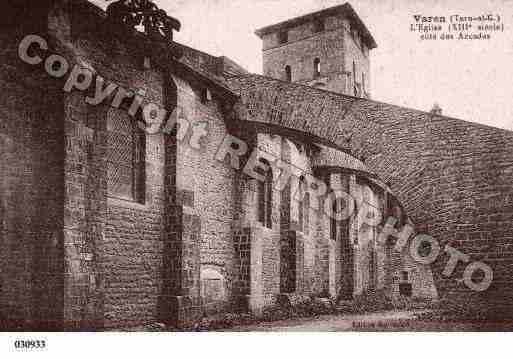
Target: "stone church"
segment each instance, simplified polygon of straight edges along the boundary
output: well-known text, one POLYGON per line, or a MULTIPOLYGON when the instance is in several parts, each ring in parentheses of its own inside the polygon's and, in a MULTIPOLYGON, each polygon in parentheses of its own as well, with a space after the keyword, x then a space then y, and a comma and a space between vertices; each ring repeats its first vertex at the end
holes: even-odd
POLYGON ((442 116, 439 109, 428 113, 371 100, 371 51, 378 46, 366 26, 348 3, 256 30, 263 43, 263 75, 252 74, 228 58, 213 56, 173 41, 142 33, 114 21, 107 13, 85 0, 41 0, 35 5, 22 1, 8 1, 1 16, 0 114, 0 318, 11 328, 72 330, 125 328, 153 323, 181 326, 214 312, 245 311, 258 315, 266 308, 307 296, 346 301, 378 291, 390 298, 407 297, 425 300, 454 297, 463 301, 476 296, 509 311, 513 254, 513 132, 442 116), (397 239, 377 240, 389 217, 396 218, 395 229, 403 233, 406 227, 431 235, 443 246, 451 245, 475 260, 485 261, 493 270, 494 281, 486 291, 474 294, 461 281, 464 264, 455 267, 452 277, 442 275, 449 257, 442 256, 429 266, 413 260, 409 249, 394 251, 397 239), (142 109, 131 111, 137 95, 167 111, 180 125, 168 131, 143 132, 134 119, 145 117, 142 109), (330 193, 350 193, 356 208, 340 220, 335 215, 350 207, 350 201, 330 201, 330 193), (95 103, 99 84, 112 84, 110 95, 95 103), (372 226, 360 214, 370 207, 380 220, 372 226), (28 34, 37 39, 22 47, 28 34), (318 192, 320 182, 326 184, 324 193, 318 192))

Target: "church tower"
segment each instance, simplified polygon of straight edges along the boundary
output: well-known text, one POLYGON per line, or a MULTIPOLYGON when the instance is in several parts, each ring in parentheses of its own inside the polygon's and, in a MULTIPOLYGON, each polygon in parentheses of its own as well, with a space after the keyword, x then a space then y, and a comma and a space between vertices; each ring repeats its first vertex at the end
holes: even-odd
POLYGON ((286 81, 295 82, 314 87, 343 94, 360 97, 370 98, 370 51, 377 47, 375 40, 350 4, 345 4, 330 8, 259 29, 255 32, 263 41, 263 75, 286 81))

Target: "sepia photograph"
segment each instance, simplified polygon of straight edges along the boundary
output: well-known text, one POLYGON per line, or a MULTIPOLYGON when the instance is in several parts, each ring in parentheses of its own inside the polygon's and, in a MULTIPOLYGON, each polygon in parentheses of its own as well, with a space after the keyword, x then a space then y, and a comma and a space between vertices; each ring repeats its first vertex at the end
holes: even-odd
MULTIPOLYGON (((202 347, 202 335, 225 335, 256 350, 266 344, 250 338, 257 333, 343 333, 333 342, 350 344, 352 333, 396 339, 404 334, 456 333, 513 332, 513 2, 505 0, 111 0, 1 0, 0 9, 0 329, 6 352, 47 352, 66 339, 92 344, 110 334, 134 343, 143 338, 165 342, 184 336, 202 347)), ((304 336, 295 337, 299 349, 304 336)))

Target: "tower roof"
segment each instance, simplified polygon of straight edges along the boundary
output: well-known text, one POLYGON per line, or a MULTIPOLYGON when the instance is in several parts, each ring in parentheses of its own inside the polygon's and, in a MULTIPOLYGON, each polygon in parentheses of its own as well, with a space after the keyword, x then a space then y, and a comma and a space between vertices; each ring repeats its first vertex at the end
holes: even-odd
POLYGON ((344 4, 332 7, 288 20, 272 25, 264 27, 255 31, 255 34, 261 38, 268 34, 276 32, 319 18, 325 17, 330 15, 343 14, 351 20, 352 20, 354 24, 362 35, 362 37, 369 49, 373 49, 377 47, 377 43, 369 31, 352 6, 348 3, 344 3, 344 4))

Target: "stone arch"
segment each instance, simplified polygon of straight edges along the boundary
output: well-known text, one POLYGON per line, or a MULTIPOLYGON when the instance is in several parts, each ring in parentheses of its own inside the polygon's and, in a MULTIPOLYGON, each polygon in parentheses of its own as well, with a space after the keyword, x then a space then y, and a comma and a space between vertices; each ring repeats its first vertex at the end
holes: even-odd
MULTIPOLYGON (((513 216, 511 201, 513 174, 513 132, 489 127, 456 119, 370 100, 341 95, 297 84, 287 84, 264 76, 250 75, 231 81, 229 85, 239 93, 243 110, 240 114, 240 120, 263 123, 300 132, 311 138, 323 139, 318 143, 335 148, 346 148, 356 157, 361 159, 391 189, 391 193, 400 201, 412 222, 438 239, 442 246, 457 241, 468 249, 472 259, 481 260, 483 256, 473 238, 477 236, 488 242, 491 248, 501 248, 511 232, 511 221, 500 220, 513 216), (492 226, 488 218, 494 218, 492 226)), ((513 286, 509 273, 509 267, 513 257, 509 254, 494 255, 489 261, 497 277, 503 279, 494 282, 488 291, 478 294, 485 297, 506 299, 513 286)), ((452 278, 443 278, 442 273, 446 259, 434 263, 434 275, 441 294, 470 292, 467 287, 452 278)))

